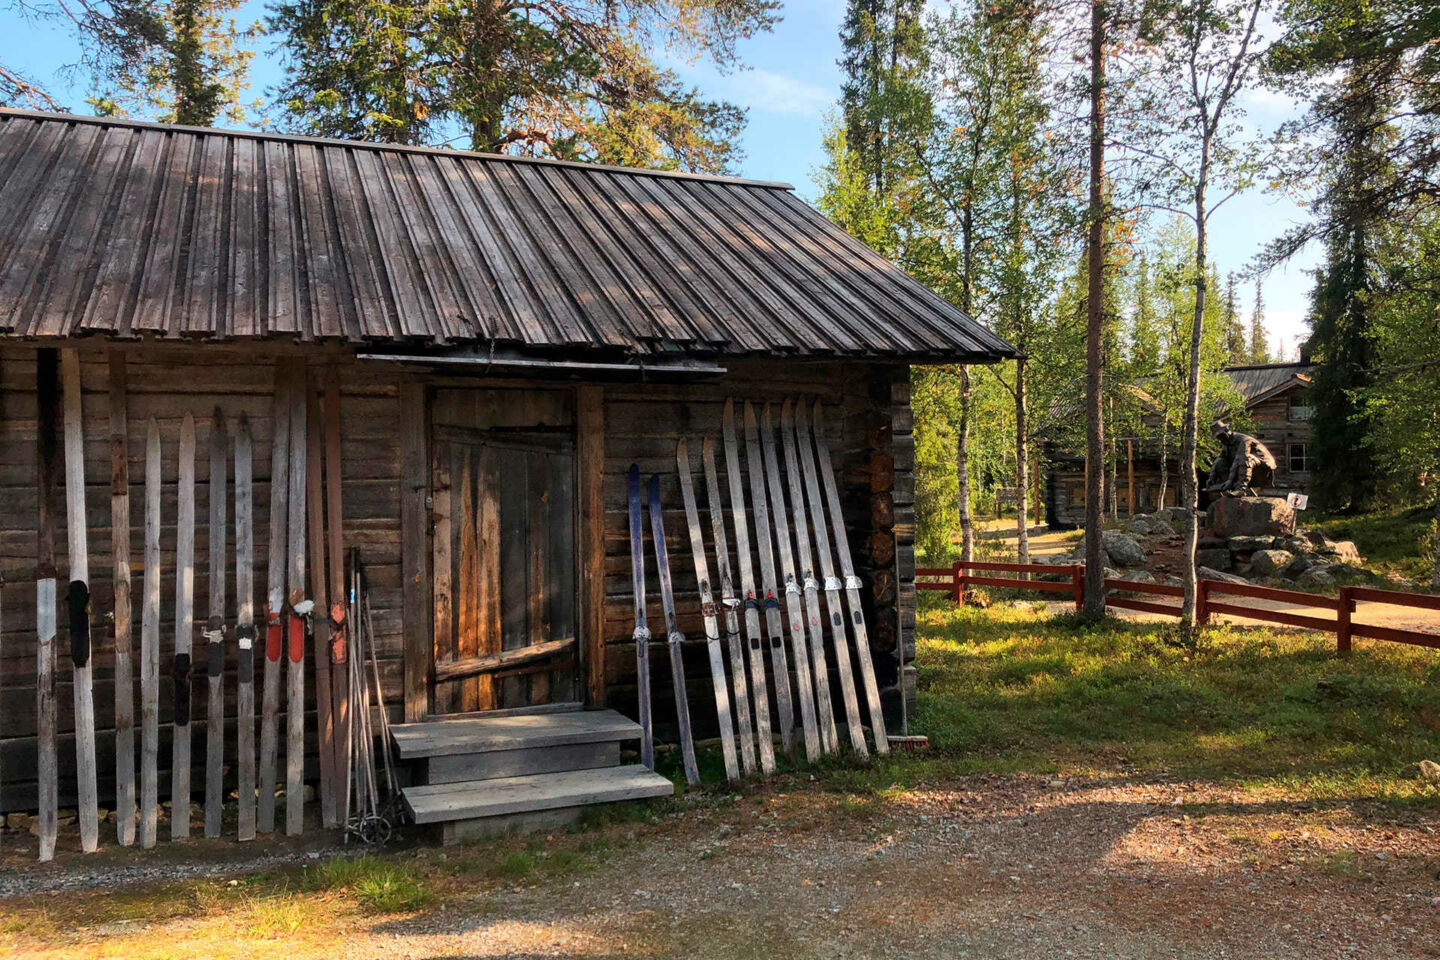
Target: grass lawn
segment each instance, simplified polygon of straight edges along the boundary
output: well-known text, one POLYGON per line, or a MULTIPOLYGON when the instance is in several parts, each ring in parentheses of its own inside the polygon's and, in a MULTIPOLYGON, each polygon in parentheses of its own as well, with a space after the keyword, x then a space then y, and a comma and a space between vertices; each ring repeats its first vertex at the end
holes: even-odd
POLYGON ((1435 567, 1432 558, 1434 549, 1433 506, 1418 506, 1388 509, 1360 515, 1302 515, 1301 522, 1305 527, 1322 531, 1332 539, 1354 541, 1362 555, 1367 556, 1367 565, 1380 573, 1402 577, 1424 588, 1432 583, 1435 567))
POLYGON ((1362 640, 1348 658, 1337 657, 1329 636, 1284 630, 1228 627, 1210 631, 1193 644, 1168 625, 1110 620, 1091 628, 1068 616, 1050 617, 1022 604, 980 610, 955 608, 946 601, 928 598, 922 604, 918 644, 919 704, 913 727, 930 737, 931 751, 904 779, 945 766, 960 772, 1142 773, 1229 782, 1252 787, 1276 787, 1313 796, 1367 796, 1400 802, 1440 803, 1416 778, 1418 761, 1440 757, 1440 652, 1362 640))

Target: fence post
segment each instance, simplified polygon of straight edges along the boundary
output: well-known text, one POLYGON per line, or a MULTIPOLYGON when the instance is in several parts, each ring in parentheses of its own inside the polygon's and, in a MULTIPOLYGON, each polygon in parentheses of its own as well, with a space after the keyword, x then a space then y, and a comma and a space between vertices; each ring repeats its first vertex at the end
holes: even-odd
POLYGON ((957 607, 963 606, 965 598, 965 583, 964 576, 962 572, 962 561, 954 561, 952 572, 952 596, 957 607))
POLYGON ((1204 579, 1197 579, 1197 593, 1196 616, 1197 623, 1201 628, 1209 625, 1210 618, 1209 601, 1209 585, 1211 581, 1204 579))
POLYGON ((1348 656, 1352 645, 1352 611, 1355 603, 1352 593, 1353 588, 1349 586, 1341 586, 1339 593, 1339 603, 1337 615, 1337 653, 1343 656, 1348 656))
POLYGON ((1082 613, 1084 606, 1085 582, 1085 565, 1075 563, 1072 567, 1072 580, 1073 596, 1076 613, 1082 613))

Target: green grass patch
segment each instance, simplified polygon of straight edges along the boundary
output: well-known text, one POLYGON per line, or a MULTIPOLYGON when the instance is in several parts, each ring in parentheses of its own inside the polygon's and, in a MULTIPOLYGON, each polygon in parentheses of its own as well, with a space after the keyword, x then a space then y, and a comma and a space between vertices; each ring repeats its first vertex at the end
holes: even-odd
POLYGON ((1369 513, 1350 515, 1345 514, 1304 516, 1301 521, 1305 527, 1321 531, 1332 540, 1354 540, 1360 553, 1367 558, 1366 565, 1384 575, 1399 576, 1424 589, 1432 583, 1435 568, 1433 556, 1436 549, 1433 507, 1428 506, 1394 507, 1369 513))
POLYGON ((427 905, 435 898, 431 890, 423 883, 418 872, 405 864, 373 856, 333 858, 306 870, 304 877, 304 889, 316 891, 335 891, 347 893, 366 911, 378 913, 393 913, 414 911, 427 905))
POLYGON ((1440 656, 1433 651, 1375 643, 1338 658, 1328 637, 1300 632, 1234 627, 1217 628, 1189 642, 1171 626, 1109 620, 1091 627, 1068 615, 1053 617, 1018 608, 956 609, 946 603, 922 602, 917 654, 920 693, 913 729, 930 737, 930 751, 917 761, 898 758, 824 772, 827 787, 851 792, 912 783, 945 772, 1159 772, 1262 786, 1281 786, 1314 796, 1365 795, 1421 800, 1413 765, 1437 752, 1434 718, 1440 717, 1440 656))

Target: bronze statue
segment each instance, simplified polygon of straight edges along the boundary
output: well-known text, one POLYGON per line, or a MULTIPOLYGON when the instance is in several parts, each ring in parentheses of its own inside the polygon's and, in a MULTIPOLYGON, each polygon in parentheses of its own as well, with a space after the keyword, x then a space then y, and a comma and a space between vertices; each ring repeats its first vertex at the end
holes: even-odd
POLYGON ((1224 421, 1217 420, 1211 426, 1212 435, 1221 443, 1221 449, 1211 468, 1206 492, 1216 493, 1227 496, 1256 496, 1255 488, 1273 481, 1276 460, 1266 446, 1254 436, 1233 431, 1224 421))

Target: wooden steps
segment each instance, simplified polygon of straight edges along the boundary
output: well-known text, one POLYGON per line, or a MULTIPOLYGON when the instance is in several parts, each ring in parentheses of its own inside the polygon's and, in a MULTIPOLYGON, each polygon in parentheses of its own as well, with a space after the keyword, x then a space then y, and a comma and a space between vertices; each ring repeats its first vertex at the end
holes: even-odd
POLYGON ((611 710, 495 716, 467 716, 392 727, 398 758, 411 765, 415 783, 401 791, 404 802, 415 823, 435 827, 444 843, 508 832, 550 828, 575 822, 589 805, 670 795, 674 784, 641 765, 620 766, 620 743, 640 738, 640 726, 611 710))

